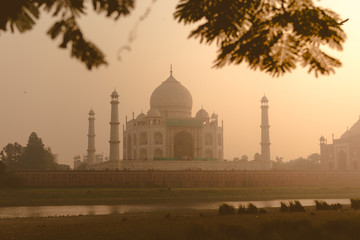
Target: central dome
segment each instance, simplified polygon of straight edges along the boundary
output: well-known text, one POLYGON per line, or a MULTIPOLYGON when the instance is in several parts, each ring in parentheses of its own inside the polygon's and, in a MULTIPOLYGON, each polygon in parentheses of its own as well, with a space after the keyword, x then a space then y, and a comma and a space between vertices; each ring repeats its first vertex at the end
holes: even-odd
POLYGON ((192 102, 192 97, 189 91, 178 81, 171 74, 170 77, 154 90, 151 96, 150 101, 150 107, 158 109, 163 117, 170 118, 191 118, 192 102))

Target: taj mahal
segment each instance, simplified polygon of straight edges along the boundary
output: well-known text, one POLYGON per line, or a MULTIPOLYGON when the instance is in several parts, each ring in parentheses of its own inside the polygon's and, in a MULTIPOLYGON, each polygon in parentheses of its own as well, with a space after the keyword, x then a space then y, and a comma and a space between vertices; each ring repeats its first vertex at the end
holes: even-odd
POLYGON ((134 113, 130 120, 126 117, 122 129, 122 142, 120 139, 120 134, 118 113, 119 109, 118 93, 115 89, 111 95, 111 111, 109 151, 109 158, 104 160, 102 156, 95 153, 95 113, 92 108, 89 113, 88 148, 87 153, 82 162, 78 155, 74 160, 74 169, 81 164, 86 164, 86 169, 93 170, 139 170, 147 171, 151 170, 162 171, 209 170, 213 171, 234 170, 269 170, 273 167, 270 158, 269 124, 268 117, 268 100, 264 95, 261 101, 261 160, 245 162, 224 161, 223 121, 219 122, 218 115, 214 113, 210 114, 202 107, 192 116, 193 99, 188 89, 175 79, 171 68, 169 77, 158 86, 152 93, 150 99, 150 108, 146 114, 142 113, 135 117, 134 113), (120 149, 122 143, 122 159, 120 159, 120 149))

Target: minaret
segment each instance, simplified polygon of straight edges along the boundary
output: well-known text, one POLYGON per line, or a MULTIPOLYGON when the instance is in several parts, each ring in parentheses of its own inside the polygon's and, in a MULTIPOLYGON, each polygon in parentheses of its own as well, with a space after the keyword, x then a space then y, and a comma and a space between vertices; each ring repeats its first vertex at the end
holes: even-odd
POLYGON ((95 113, 92 108, 89 112, 89 116, 88 120, 89 120, 88 139, 87 159, 87 163, 92 164, 96 163, 95 162, 95 150, 96 152, 95 145, 95 124, 94 126, 95 119, 94 114, 95 116, 95 113))
POLYGON ((268 112, 268 108, 269 108, 268 104, 268 100, 265 95, 264 95, 261 100, 261 148, 261 160, 264 161, 270 161, 270 145, 269 134, 269 130, 270 124, 269 126, 268 112))
POLYGON ((109 144, 110 142, 110 147, 109 160, 112 161, 119 161, 119 148, 120 144, 119 135, 119 127, 118 108, 119 101, 118 100, 119 95, 118 94, 115 89, 114 90, 111 95, 111 111, 110 132, 110 139, 109 144))

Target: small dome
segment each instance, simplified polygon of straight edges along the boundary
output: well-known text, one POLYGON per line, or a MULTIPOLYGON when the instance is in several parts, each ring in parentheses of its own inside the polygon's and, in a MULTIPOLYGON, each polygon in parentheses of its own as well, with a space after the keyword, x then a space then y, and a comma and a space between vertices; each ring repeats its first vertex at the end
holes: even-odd
POLYGON ((148 112, 147 113, 147 117, 154 118, 160 118, 161 116, 161 114, 159 110, 155 108, 150 108, 148 112))
POLYGON ((211 118, 215 119, 219 116, 217 114, 213 113, 212 112, 211 118))
POLYGON ((321 136, 319 140, 322 142, 325 141, 325 137, 323 136, 321 136))
POLYGON ((136 118, 136 120, 141 121, 146 120, 146 115, 144 113, 140 113, 136 118))
POLYGON ((262 103, 267 103, 268 101, 267 97, 264 95, 261 100, 262 103))
POLYGON ((119 95, 116 90, 115 88, 111 95, 111 97, 118 97, 119 95))
POLYGON ((89 115, 95 115, 95 113, 92 108, 89 112, 89 115))
POLYGON ((196 114, 196 118, 201 119, 207 119, 209 118, 209 114, 208 113, 205 109, 201 108, 196 114))

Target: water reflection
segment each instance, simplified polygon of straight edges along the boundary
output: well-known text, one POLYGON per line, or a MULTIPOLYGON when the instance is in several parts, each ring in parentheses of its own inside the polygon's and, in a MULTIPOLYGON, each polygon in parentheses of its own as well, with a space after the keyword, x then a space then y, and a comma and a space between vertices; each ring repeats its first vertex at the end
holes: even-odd
MULTIPOLYGON (((160 211, 183 210, 206 210, 217 209, 222 202, 207 202, 203 203, 193 203, 159 204, 141 204, 119 205, 85 205, 63 206, 40 206, 18 207, 0 207, 0 218, 34 217, 61 216, 97 215, 119 214, 129 212, 149 212, 160 211)), ((251 202, 259 208, 270 207, 280 207, 280 202, 286 202, 292 200, 282 199, 283 200, 260 201, 242 201, 224 202, 238 208, 239 205, 247 205, 251 202)), ((333 204, 337 203, 344 204, 350 204, 350 199, 316 199, 325 201, 329 204, 333 204)), ((301 199, 300 202, 303 206, 310 206, 314 205, 314 199, 301 199)))

